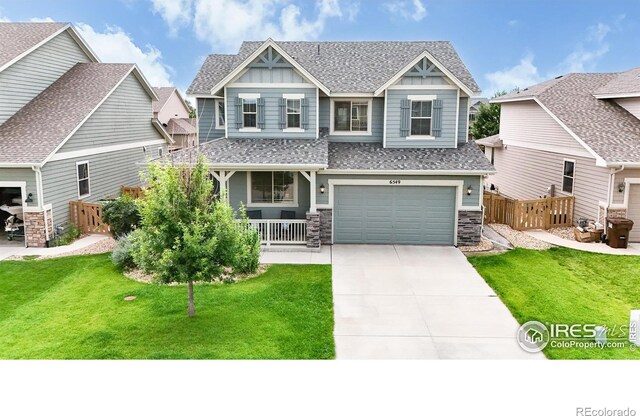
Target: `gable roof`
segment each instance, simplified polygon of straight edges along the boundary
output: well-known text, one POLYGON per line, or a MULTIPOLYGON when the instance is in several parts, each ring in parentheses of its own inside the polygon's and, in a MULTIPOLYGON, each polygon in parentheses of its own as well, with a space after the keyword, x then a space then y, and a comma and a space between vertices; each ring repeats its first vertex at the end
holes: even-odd
POLYGON ((196 124, 196 118, 171 118, 164 127, 165 131, 170 135, 182 135, 195 134, 197 133, 196 124))
POLYGON ((640 163, 640 120, 611 100, 602 100, 595 97, 593 93, 611 82, 620 74, 615 73, 587 74, 583 73, 572 73, 516 92, 496 98, 491 102, 502 103, 523 100, 534 100, 580 143, 595 156, 603 160, 607 165, 634 164, 640 163))
MULTIPOLYGON (((275 43, 292 58, 333 93, 373 93, 407 66, 425 52, 429 53, 469 89, 474 92, 480 92, 479 87, 450 43, 445 41, 401 42, 311 42, 285 41, 275 43)), ((265 42, 249 41, 242 44, 237 55, 211 55, 207 58, 187 91, 190 95, 207 94, 230 73, 262 46, 265 42)))
MULTIPOLYGON (((129 74, 134 73, 144 86, 144 79, 134 64, 78 63, 0 126, 0 146, 3 150, 0 154, 0 164, 11 165, 43 165, 111 94, 129 74)), ((148 86, 151 98, 156 97, 148 86)))
POLYGON ((607 83, 597 89, 593 94, 598 98, 611 98, 634 97, 640 96, 640 66, 618 74, 607 83))
POLYGON ((24 56, 28 54, 49 40, 67 30, 85 52, 93 61, 98 62, 99 60, 90 48, 73 27, 68 23, 45 22, 31 23, 0 23, 0 71, 2 71, 24 56))
POLYGON ((153 113, 161 111, 164 106, 172 94, 176 89, 175 87, 153 87, 154 91, 158 97, 158 100, 154 100, 152 104, 153 113))

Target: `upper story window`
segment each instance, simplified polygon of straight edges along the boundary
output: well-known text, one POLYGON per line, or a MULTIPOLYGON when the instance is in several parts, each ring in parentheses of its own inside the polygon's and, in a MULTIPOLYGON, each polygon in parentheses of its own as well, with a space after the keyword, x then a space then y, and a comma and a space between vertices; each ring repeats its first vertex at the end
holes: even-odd
POLYGON ((77 169, 78 198, 82 198, 86 197, 90 195, 90 190, 89 167, 89 161, 81 162, 76 163, 77 169))
POLYGON ((432 106, 433 102, 430 100, 426 101, 411 101, 411 127, 410 132, 411 136, 431 136, 432 112, 432 106))
POLYGON ((226 116, 225 109, 225 104, 224 100, 220 99, 216 99, 218 100, 215 100, 215 104, 216 128, 224 128, 225 126, 225 120, 226 116))
POLYGON ((286 99, 286 115, 287 121, 286 128, 301 128, 301 99, 286 99))
POLYGON ((266 204, 284 206, 293 206, 297 205, 297 194, 296 190, 297 180, 297 173, 290 171, 281 171, 265 172, 255 171, 250 173, 249 190, 249 201, 248 206, 257 206, 266 204))
POLYGON ((257 98, 243 98, 242 108, 243 112, 243 128, 257 128, 257 98))
POLYGON ((331 133, 337 135, 344 134, 367 135, 371 134, 371 100, 334 100, 332 103, 332 118, 333 120, 331 133))
POLYGON ((575 161, 569 160, 564 160, 563 167, 562 191, 566 193, 572 194, 573 192, 575 176, 575 161))

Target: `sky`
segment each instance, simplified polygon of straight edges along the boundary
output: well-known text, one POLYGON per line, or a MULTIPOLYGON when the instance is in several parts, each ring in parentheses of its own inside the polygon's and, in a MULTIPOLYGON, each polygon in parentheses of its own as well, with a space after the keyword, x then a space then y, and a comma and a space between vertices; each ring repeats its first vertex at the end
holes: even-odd
POLYGON ((492 96, 496 91, 522 88, 568 72, 613 72, 640 66, 640 0, 363 0, 13 0, 0 0, 0 21, 57 21, 73 23, 103 62, 136 62, 153 86, 175 85, 184 93, 204 60, 209 53, 236 53, 242 40, 264 40, 269 37, 275 40, 450 40, 484 92, 483 96, 492 96))

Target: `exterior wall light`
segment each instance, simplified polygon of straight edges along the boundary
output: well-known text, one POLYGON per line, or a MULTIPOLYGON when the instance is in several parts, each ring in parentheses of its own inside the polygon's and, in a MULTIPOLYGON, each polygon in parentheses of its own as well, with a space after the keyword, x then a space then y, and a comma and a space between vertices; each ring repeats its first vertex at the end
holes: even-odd
POLYGON ((319 189, 321 194, 324 194, 326 190, 325 186, 323 185, 325 184, 321 184, 319 189))
POLYGON ((466 191, 469 196, 472 194, 472 190, 473 190, 471 186, 469 186, 466 191))
POLYGON ((625 182, 621 182, 618 186, 618 191, 621 193, 625 191, 625 182))
POLYGON ((33 201, 33 197, 32 193, 29 193, 27 197, 24 202, 27 203, 32 203, 33 201))

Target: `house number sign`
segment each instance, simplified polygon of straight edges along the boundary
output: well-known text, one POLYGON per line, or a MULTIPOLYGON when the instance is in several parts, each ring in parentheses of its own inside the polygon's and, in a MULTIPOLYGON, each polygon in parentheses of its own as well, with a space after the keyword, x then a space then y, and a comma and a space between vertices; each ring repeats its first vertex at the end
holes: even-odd
POLYGON ((401 184, 401 180, 397 180, 398 179, 394 180, 389 180, 389 184, 392 185, 397 185, 401 184))

